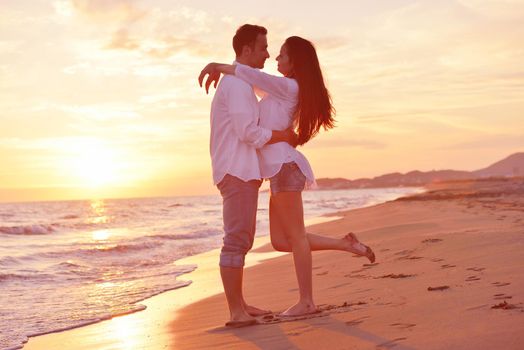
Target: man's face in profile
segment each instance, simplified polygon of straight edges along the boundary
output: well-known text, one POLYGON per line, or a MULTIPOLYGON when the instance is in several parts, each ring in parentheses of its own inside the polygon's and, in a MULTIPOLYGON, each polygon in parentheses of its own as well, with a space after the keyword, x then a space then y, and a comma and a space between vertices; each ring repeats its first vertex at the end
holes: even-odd
POLYGON ((257 37, 249 58, 250 64, 251 67, 260 69, 264 67, 265 60, 269 58, 270 56, 268 52, 267 36, 263 34, 259 34, 257 37))

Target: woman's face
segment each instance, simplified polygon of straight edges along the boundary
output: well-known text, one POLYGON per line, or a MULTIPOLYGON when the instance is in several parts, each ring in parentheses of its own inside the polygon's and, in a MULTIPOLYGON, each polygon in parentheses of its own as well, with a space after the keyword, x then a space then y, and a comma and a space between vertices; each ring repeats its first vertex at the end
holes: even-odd
POLYGON ((289 76, 292 75, 293 69, 293 65, 290 61, 287 50, 286 46, 285 44, 281 46, 280 53, 276 58, 276 59, 278 63, 278 71, 285 76, 289 76))

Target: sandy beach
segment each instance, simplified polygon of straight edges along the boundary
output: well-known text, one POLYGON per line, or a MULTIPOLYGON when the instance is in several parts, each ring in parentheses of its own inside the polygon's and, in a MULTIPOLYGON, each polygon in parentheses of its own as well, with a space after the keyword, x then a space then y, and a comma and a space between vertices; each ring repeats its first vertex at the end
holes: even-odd
POLYGON ((244 276, 245 296, 249 303, 274 311, 275 315, 260 319, 260 325, 234 330, 223 327, 229 315, 218 272, 218 249, 183 260, 179 263, 199 265, 198 269, 182 278, 194 281, 191 286, 161 294, 143 302, 146 310, 84 327, 31 338, 23 349, 346 349, 524 349, 524 275, 522 271, 524 260, 524 178, 474 181, 460 181, 429 186, 428 192, 366 208, 336 213, 336 220, 309 226, 307 231, 337 237, 353 230, 363 242, 373 247, 377 256, 375 264, 369 264, 366 259, 342 252, 313 252, 315 300, 322 312, 313 316, 294 319, 281 319, 276 314, 295 302, 298 295, 291 254, 273 252, 266 237, 258 238, 254 250, 248 256, 248 267, 244 276))

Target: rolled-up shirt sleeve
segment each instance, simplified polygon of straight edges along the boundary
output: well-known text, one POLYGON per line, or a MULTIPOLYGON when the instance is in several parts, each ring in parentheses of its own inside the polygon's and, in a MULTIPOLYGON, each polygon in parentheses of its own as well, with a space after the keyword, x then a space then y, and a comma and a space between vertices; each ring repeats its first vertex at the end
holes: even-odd
POLYGON ((230 90, 227 97, 228 99, 229 113, 234 130, 240 140, 245 143, 253 147, 258 149, 264 146, 272 137, 272 131, 259 126, 258 123, 258 116, 257 111, 253 109, 252 99, 254 98, 252 89, 249 87, 241 83, 233 85, 230 90))

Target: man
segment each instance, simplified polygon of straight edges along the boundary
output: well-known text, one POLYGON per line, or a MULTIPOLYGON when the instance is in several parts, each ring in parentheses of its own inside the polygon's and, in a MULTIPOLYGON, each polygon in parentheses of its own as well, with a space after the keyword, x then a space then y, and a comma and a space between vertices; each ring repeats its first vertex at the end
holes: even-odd
MULTIPOLYGON (((252 86, 232 75, 227 75, 222 78, 214 96, 211 108, 211 129, 210 150, 212 162, 214 184, 218 187, 223 198, 223 219, 225 232, 220 257, 220 272, 230 312, 230 321, 225 324, 231 327, 241 327, 258 323, 254 317, 270 313, 249 305, 245 302, 242 291, 243 270, 245 255, 251 248, 254 240, 259 188, 261 184, 261 178, 256 150, 269 143, 282 142, 292 143, 294 135, 290 130, 282 131, 272 131, 258 126, 258 102, 252 86)), ((265 61, 269 57, 267 41, 267 30, 260 26, 245 24, 238 29, 233 39, 233 46, 236 56, 236 62, 256 68, 263 68, 265 61)), ((213 72, 204 69, 200 75, 199 80, 201 87, 204 76, 209 75, 206 85, 206 92, 212 81, 216 82, 220 76, 213 72)))

